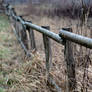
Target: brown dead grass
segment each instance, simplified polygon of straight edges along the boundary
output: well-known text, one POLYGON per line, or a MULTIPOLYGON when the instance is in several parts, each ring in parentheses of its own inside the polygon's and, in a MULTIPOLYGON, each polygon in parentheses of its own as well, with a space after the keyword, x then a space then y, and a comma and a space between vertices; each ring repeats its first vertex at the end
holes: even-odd
MULTIPOLYGON (((26 59, 28 58, 24 57, 23 52, 20 46, 15 39, 14 36, 11 38, 15 41, 11 44, 13 44, 12 50, 14 50, 14 53, 12 54, 12 58, 9 59, 11 60, 3 60, 2 67, 2 72, 3 70, 5 74, 6 72, 7 79, 5 82, 7 83, 3 86, 6 87, 6 92, 52 92, 48 86, 46 84, 46 75, 45 62, 45 58, 43 44, 42 34, 39 33, 35 31, 35 35, 37 48, 38 52, 32 55, 32 59, 26 59)), ((64 59, 64 46, 63 46, 59 44, 54 41, 51 40, 51 44, 53 57, 52 62, 53 62, 52 67, 51 74, 56 82, 63 90, 65 92, 66 88, 65 87, 67 81, 66 80, 66 65, 64 59)), ((78 26, 77 26, 79 21, 75 20, 70 20, 72 19, 61 17, 63 18, 53 17, 55 18, 50 18, 42 16, 38 16, 30 14, 29 16, 23 18, 27 19, 25 20, 30 20, 35 24, 39 25, 40 26, 47 26, 49 25, 52 32, 59 33, 59 30, 63 27, 72 27, 74 31, 74 33, 81 34, 80 30, 79 32, 78 30, 82 29, 78 26)), ((82 62, 81 56, 82 58, 88 53, 85 53, 87 49, 83 48, 83 55, 79 54, 80 52, 80 46, 77 46, 75 51, 74 54, 76 54, 74 57, 76 61, 76 70, 77 80, 78 92, 81 92, 81 88, 82 86, 81 84, 83 80, 84 67, 80 64, 84 62, 83 60, 82 62)), ((92 75, 91 71, 92 69, 92 65, 90 64, 88 69, 89 83, 90 83, 88 89, 89 87, 89 91, 87 92, 91 92, 92 90, 92 75)), ((20 8, 20 6, 17 6, 16 11, 17 11, 19 15, 25 14, 25 12, 23 9, 24 6, 20 8)), ((83 28, 83 34, 84 36, 86 32, 86 36, 90 37, 90 33, 91 27, 90 29, 86 28, 83 28)), ((90 58, 92 58, 91 54, 90 53, 90 58)), ((12 35, 13 35, 12 32, 9 33, 12 35)), ((2 78, 4 76, 3 74, 2 78)))
MULTIPOLYGON (((59 33, 59 30, 63 28, 70 27, 72 28, 74 33, 80 34, 88 37, 92 37, 91 34, 91 29, 92 31, 91 25, 90 18, 88 24, 82 28, 81 28, 79 24, 80 24, 80 21, 78 20, 73 20, 68 18, 62 17, 61 18, 55 17, 52 18, 45 16, 32 15, 30 12, 30 15, 26 17, 25 15, 24 19, 26 20, 30 20, 35 24, 39 25, 40 26, 50 26, 51 31, 56 32, 54 33, 59 33)), ((64 47, 61 45, 51 40, 51 44, 53 56, 53 64, 51 74, 52 72, 53 77, 59 86, 64 90, 66 89, 65 86, 67 81, 66 80, 66 75, 65 71, 66 69, 66 65, 64 59, 64 47)), ((85 48, 83 46, 81 51, 81 47, 78 45, 77 44, 75 48, 74 46, 74 56, 76 63, 76 72, 77 84, 78 92, 80 92, 82 87, 83 78, 84 72, 84 66, 83 68, 84 64, 82 63, 86 62, 84 58, 86 54, 87 56, 89 51, 91 52, 92 51, 88 49, 88 50, 85 48), (84 53, 79 53, 82 51, 84 53)), ((38 51, 43 57, 44 59, 44 52, 43 43, 42 34, 41 34, 37 32, 35 32, 36 42, 38 51)), ((92 73, 90 71, 92 68, 91 64, 89 64, 89 66, 87 70, 88 71, 88 75, 87 73, 89 79, 88 86, 88 92, 91 92, 92 90, 92 85, 91 87, 92 83, 91 81, 92 73)), ((92 60, 91 58, 92 58, 91 54, 89 54, 90 59, 92 60)), ((22 15, 23 11, 22 12, 18 14, 22 15)))

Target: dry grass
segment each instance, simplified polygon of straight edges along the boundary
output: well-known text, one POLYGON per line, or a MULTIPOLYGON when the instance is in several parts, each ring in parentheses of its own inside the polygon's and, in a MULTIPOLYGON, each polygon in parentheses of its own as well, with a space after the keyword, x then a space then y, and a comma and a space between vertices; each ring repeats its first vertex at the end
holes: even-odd
MULTIPOLYGON (((45 16, 32 15, 30 12, 30 15, 26 17, 27 16, 23 17, 27 20, 31 20, 34 24, 36 24, 40 26, 50 26, 51 30, 52 31, 56 33, 59 33, 59 31, 63 26, 63 28, 70 27, 72 28, 74 33, 80 34, 88 37, 92 37, 91 34, 91 29, 92 31, 91 24, 91 17, 89 20, 86 26, 82 27, 80 25, 80 20, 75 20, 77 19, 73 20, 68 18, 62 17, 61 18, 55 17, 52 18, 45 16)), ((55 80, 61 88, 65 90, 66 80, 66 72, 65 74, 66 67, 65 67, 66 65, 64 59, 64 47, 61 45, 53 41, 51 41, 52 47, 53 59, 53 63, 52 70, 51 72, 55 80)), ((78 92, 80 92, 82 89, 83 84, 82 84, 84 79, 83 79, 85 67, 83 66, 85 66, 85 62, 87 62, 85 57, 87 56, 85 55, 88 55, 91 61, 92 55, 88 53, 90 52, 91 54, 91 50, 85 48, 75 44, 74 46, 76 45, 76 47, 74 47, 74 57, 76 62, 76 72, 77 84, 78 92)), ((35 32, 36 41, 38 50, 43 57, 44 54, 43 44, 42 35, 37 32, 35 32)), ((92 90, 91 81, 92 73, 90 71, 92 68, 91 64, 90 62, 87 69, 88 75, 87 73, 89 80, 88 78, 88 83, 83 83, 86 84, 87 84, 88 92, 91 92, 92 90)), ((24 12, 26 11, 21 11, 23 12, 19 13, 20 15, 24 12)), ((85 92, 84 90, 83 92, 85 92)))
MULTIPOLYGON (((9 37, 10 37, 7 42, 7 43, 11 42, 12 46, 9 45, 8 48, 10 48, 10 51, 8 55, 6 54, 9 58, 10 59, 6 59, 6 57, 3 58, 0 62, 0 72, 1 76, 0 77, 1 79, 0 84, 1 88, 5 89, 6 92, 52 92, 52 90, 49 90, 54 88, 49 88, 46 84, 46 79, 45 58, 43 44, 42 34, 39 33, 35 31, 35 35, 37 48, 37 53, 33 54, 32 59, 28 59, 23 55, 23 51, 22 50, 18 44, 15 37, 14 36, 10 30, 9 31, 10 27, 8 30, 8 31, 3 32, 6 36, 6 38, 8 33, 11 36, 7 36, 9 37)), ((27 19, 25 20, 30 20, 35 24, 36 24, 40 26, 50 26, 52 32, 59 33, 59 30, 63 27, 72 27, 74 33, 81 34, 89 37, 91 36, 90 33, 91 27, 89 28, 86 27, 82 28, 82 32, 77 30, 81 30, 81 27, 79 26, 79 22, 78 20, 74 20, 67 18, 62 17, 60 18, 57 17, 51 18, 46 17, 42 16, 38 16, 30 14, 29 16, 23 18, 27 19)), ((66 65, 64 59, 64 46, 61 45, 51 40, 51 43, 53 56, 52 63, 53 61, 52 67, 51 74, 56 82, 63 90, 65 92, 66 78, 66 65)), ((88 54, 88 51, 92 52, 90 51, 92 50, 85 50, 87 49, 82 47, 83 54, 80 54, 81 47, 79 45, 74 48, 75 52, 74 51, 74 56, 76 63, 76 72, 77 82, 78 92, 81 92, 82 85, 83 81, 84 69, 85 68, 83 63, 86 62, 85 56, 88 54)), ((88 92, 91 92, 92 90, 92 71, 91 73, 92 67, 91 63, 87 69, 88 73, 89 80, 88 85, 88 92)), ((19 5, 16 9, 19 15, 25 14, 25 12, 23 9, 24 5, 21 9, 19 5)), ((91 58, 92 58, 91 54, 89 54, 90 60, 92 60, 91 58)), ((5 42, 5 40, 1 40, 0 38, 0 41, 5 42)), ((85 84, 87 84, 86 82, 85 84)), ((83 92, 85 92, 84 90, 83 92)), ((6 43, 5 44, 6 46, 6 43)))

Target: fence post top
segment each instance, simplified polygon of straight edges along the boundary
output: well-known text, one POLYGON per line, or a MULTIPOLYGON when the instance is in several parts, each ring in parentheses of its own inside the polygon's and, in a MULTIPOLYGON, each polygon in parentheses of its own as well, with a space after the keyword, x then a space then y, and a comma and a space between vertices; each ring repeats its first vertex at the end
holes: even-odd
POLYGON ((72 30, 72 28, 68 27, 66 28, 62 28, 62 30, 69 31, 71 32, 72 30))
POLYGON ((50 26, 40 26, 43 28, 50 30, 50 26))
POLYGON ((32 23, 32 21, 25 21, 28 22, 32 23))

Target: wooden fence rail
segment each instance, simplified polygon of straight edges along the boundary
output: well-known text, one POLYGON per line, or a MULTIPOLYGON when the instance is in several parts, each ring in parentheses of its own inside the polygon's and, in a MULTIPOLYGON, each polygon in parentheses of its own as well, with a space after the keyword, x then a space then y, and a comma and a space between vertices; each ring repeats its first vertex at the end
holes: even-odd
MULTIPOLYGON (((15 22, 17 21, 21 23, 22 25, 23 30, 18 34, 22 34, 18 37, 17 30, 18 29, 14 27, 16 35, 19 40, 21 44, 24 49, 25 52, 28 56, 28 44, 27 35, 26 31, 28 31, 29 34, 30 44, 32 50, 35 49, 36 51, 36 46, 34 34, 34 30, 39 32, 43 34, 43 39, 45 51, 46 61, 46 69, 48 74, 47 78, 49 83, 55 86, 57 90, 57 92, 61 92, 62 91, 60 87, 58 87, 58 86, 55 82, 50 76, 50 73, 49 73, 51 66, 52 61, 51 46, 50 41, 49 37, 50 38, 61 44, 65 46, 65 59, 67 66, 66 64, 68 74, 67 75, 68 81, 67 88, 67 92, 72 92, 72 91, 74 92, 75 87, 76 89, 76 84, 75 67, 75 62, 73 58, 73 54, 71 53, 73 53, 72 49, 71 42, 74 42, 81 45, 89 48, 92 49, 92 39, 90 38, 85 37, 77 34, 72 33, 71 30, 71 29, 64 28, 60 30, 59 34, 57 34, 53 32, 51 32, 49 27, 43 26, 41 27, 32 23, 31 21, 25 21, 22 17, 18 16, 17 15, 13 8, 9 5, 6 5, 5 8, 6 8, 6 12, 5 13, 10 17, 8 18, 12 18, 15 22)), ((15 23, 14 25, 16 25, 15 23)))

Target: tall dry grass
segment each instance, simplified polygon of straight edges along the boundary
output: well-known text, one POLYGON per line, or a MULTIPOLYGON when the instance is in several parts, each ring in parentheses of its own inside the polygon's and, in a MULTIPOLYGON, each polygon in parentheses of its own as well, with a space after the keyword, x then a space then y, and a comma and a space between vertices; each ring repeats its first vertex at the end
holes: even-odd
MULTIPOLYGON (((36 44, 37 46, 38 52, 40 56, 40 58, 41 64, 40 65, 39 59, 33 59, 33 62, 31 61, 27 61, 26 59, 26 64, 25 62, 22 68, 23 68, 23 74, 21 78, 25 80, 19 81, 20 85, 21 83, 20 89, 17 85, 15 91, 16 92, 17 87, 19 91, 21 89, 24 87, 29 90, 30 90, 31 87, 33 87, 35 92, 37 91, 40 92, 44 92, 48 89, 49 90, 47 86, 46 85, 45 76, 44 71, 45 73, 45 64, 44 66, 45 58, 43 44, 42 34, 39 33, 35 31, 36 44), (35 79, 36 77, 36 85, 29 77, 31 76, 32 79, 35 79), (34 85, 33 85, 29 82, 31 82, 31 80, 34 85), (29 63, 34 63, 32 65, 29 63), (40 75, 40 78, 39 77, 38 75, 40 75), (27 80, 27 85, 26 83, 27 80), (26 75, 25 73, 26 71, 26 75), (40 79, 41 78, 41 81, 40 79)), ((69 27, 72 28, 74 33, 82 35, 89 37, 92 37, 92 33, 91 31, 92 29, 90 25, 92 24, 90 22, 91 18, 88 19, 88 22, 86 22, 86 25, 80 26, 81 22, 80 18, 78 19, 73 19, 65 17, 58 17, 56 16, 52 17, 44 16, 44 12, 43 14, 39 14, 39 11, 38 14, 36 11, 38 11, 41 9, 39 7, 38 10, 35 11, 36 12, 36 13, 34 13, 34 11, 35 10, 30 7, 31 8, 28 16, 24 16, 25 20, 30 20, 35 24, 39 25, 40 26, 50 26, 51 31, 56 32, 54 33, 59 33, 59 31, 60 29, 69 27), (32 12, 31 10, 32 9, 32 12)), ((92 71, 91 73, 92 67, 91 58, 92 58, 91 54, 92 52, 91 50, 84 47, 80 47, 82 46, 75 44, 73 45, 74 53, 73 51, 75 62, 76 60, 76 71, 77 89, 75 89, 79 92, 91 92, 92 90, 92 71)), ((53 62, 52 67, 51 74, 56 82, 63 90, 65 92, 66 88, 67 79, 66 78, 66 64, 64 60, 64 46, 59 44, 54 41, 51 40, 52 51, 53 55, 53 62)), ((18 11, 18 15, 24 15, 26 14, 25 9, 27 12, 27 6, 25 5, 26 6, 22 5, 24 6, 17 6, 16 9, 17 13, 18 11)), ((13 90, 14 85, 13 87, 9 90, 13 90)), ((17 77, 17 76, 18 75, 14 76, 17 77)), ((26 90, 23 91, 26 92, 26 90)))

